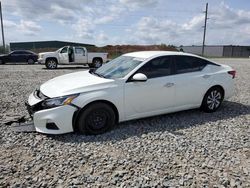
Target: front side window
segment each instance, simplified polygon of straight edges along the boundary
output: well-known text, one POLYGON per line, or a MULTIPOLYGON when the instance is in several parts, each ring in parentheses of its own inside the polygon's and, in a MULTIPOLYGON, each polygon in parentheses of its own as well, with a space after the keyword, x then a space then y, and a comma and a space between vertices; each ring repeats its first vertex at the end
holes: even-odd
POLYGON ((64 47, 61 51, 60 53, 68 53, 68 47, 64 47))
POLYGON ((31 52, 27 51, 23 51, 22 54, 29 55, 33 55, 31 52))
POLYGON ((121 56, 103 65, 99 68, 94 71, 94 73, 103 77, 108 78, 115 79, 122 78, 128 74, 130 72, 135 69, 138 65, 142 63, 142 60, 140 60, 134 57, 128 56, 121 56))
POLYGON ((172 71, 171 61, 171 57, 169 56, 165 56, 163 57, 159 57, 152 60, 148 62, 140 68, 137 72, 138 73, 142 73, 146 75, 148 79, 153 78, 161 77, 171 75, 172 71))
POLYGON ((209 63, 207 61, 196 57, 188 56, 175 56, 175 61, 176 73, 178 74, 191 72, 200 71, 209 63))

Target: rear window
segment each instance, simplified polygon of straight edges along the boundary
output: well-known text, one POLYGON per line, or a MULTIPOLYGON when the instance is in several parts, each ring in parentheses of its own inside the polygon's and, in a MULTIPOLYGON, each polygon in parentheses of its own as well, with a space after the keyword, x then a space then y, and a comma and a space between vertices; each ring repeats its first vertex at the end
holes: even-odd
POLYGON ((210 64, 211 63, 203 59, 195 57, 189 56, 175 56, 175 63, 176 73, 178 74, 191 72, 200 71, 208 64, 210 64))

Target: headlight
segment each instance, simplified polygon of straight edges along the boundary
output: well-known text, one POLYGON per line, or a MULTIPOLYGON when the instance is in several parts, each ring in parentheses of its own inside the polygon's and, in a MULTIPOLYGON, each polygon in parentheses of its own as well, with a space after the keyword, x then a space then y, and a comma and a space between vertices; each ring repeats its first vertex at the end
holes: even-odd
POLYGON ((78 94, 73 94, 75 95, 70 95, 61 97, 53 98, 44 100, 41 105, 43 106, 41 107, 47 108, 51 108, 60 106, 64 105, 68 105, 71 104, 72 100, 76 98, 76 97, 80 95, 78 94))

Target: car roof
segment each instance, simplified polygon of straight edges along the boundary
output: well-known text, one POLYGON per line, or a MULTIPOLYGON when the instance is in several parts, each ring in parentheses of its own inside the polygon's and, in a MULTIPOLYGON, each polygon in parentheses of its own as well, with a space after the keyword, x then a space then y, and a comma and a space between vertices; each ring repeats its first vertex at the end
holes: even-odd
POLYGON ((35 53, 29 50, 14 50, 10 52, 26 52, 35 53))
POLYGON ((147 59, 160 56, 169 55, 186 55, 190 56, 199 57, 199 56, 193 54, 187 53, 176 51, 141 51, 137 52, 133 52, 125 54, 123 55, 126 56, 131 56, 137 58, 143 59, 147 59))

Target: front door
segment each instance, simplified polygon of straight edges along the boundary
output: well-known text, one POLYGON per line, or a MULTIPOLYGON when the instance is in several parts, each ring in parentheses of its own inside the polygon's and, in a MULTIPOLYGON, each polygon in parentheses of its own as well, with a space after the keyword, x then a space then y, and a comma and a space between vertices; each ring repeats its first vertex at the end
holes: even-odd
POLYGON ((59 53, 59 62, 64 64, 68 64, 69 62, 69 60, 68 47, 64 47, 64 49, 63 47, 59 53))
POLYGON ((140 82, 128 81, 125 85, 124 101, 125 103, 125 113, 126 119, 130 119, 144 117, 164 113, 172 110, 175 106, 175 85, 173 75, 172 77, 173 67, 172 58, 169 56, 162 56, 164 57, 159 57, 152 60, 148 62, 135 73, 142 73, 147 76, 148 80, 144 82, 140 82))

